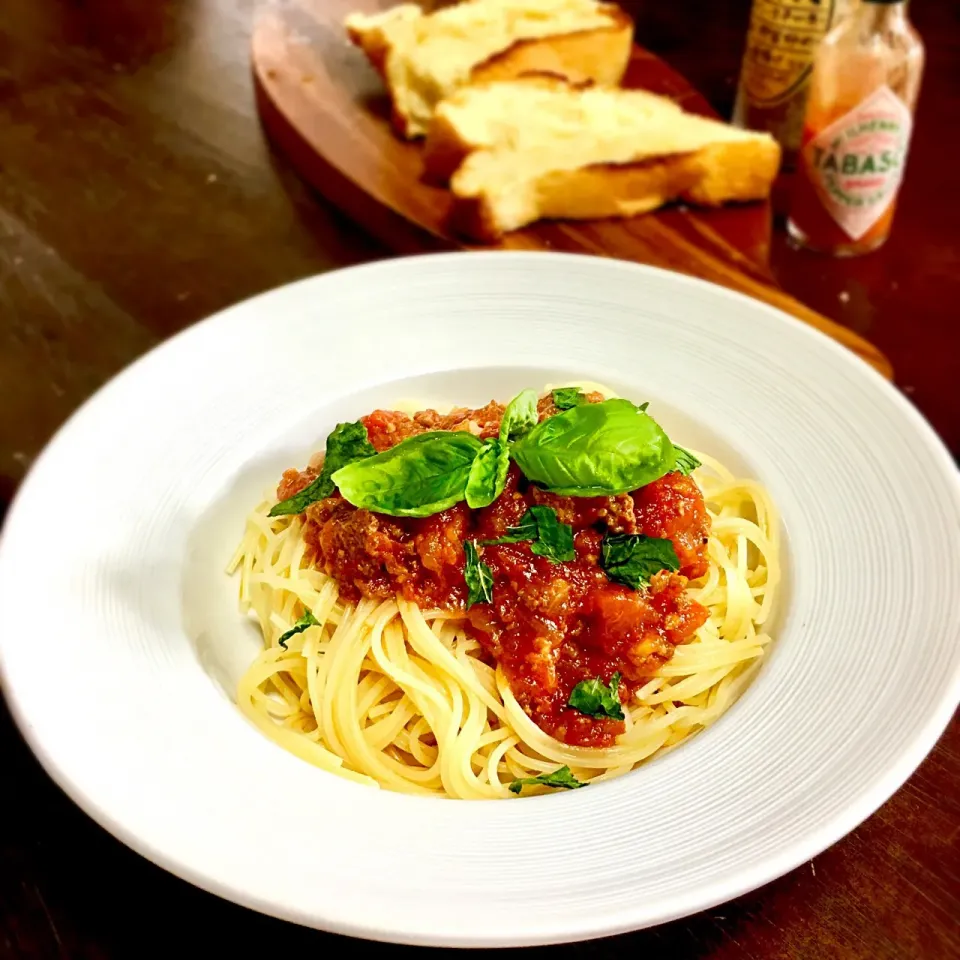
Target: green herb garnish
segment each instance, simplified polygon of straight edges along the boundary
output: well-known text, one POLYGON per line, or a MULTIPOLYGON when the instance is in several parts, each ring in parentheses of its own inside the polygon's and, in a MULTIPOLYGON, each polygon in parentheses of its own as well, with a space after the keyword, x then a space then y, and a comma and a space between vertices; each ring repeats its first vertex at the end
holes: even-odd
POLYGON ((509 466, 509 451, 507 443, 496 438, 486 440, 471 466, 465 490, 465 499, 471 509, 482 508, 491 504, 503 491, 509 466))
POLYGON ((375 456, 348 464, 333 475, 333 480, 343 497, 354 506, 393 516, 426 517, 448 509, 464 499, 472 465, 483 445, 477 438, 465 431, 433 431, 407 438, 395 446, 375 456))
POLYGON ((361 421, 338 424, 327 439, 324 459, 321 472, 317 478, 297 494, 276 504, 269 512, 270 517, 302 513, 310 504, 330 496, 336 487, 332 479, 333 473, 350 463, 375 456, 376 450, 369 441, 367 431, 361 421))
POLYGON ((580 405, 586 402, 586 396, 579 388, 573 387, 566 387, 562 388, 557 388, 552 391, 552 398, 554 406, 559 410, 564 411, 580 405))
POLYGON ((607 534, 602 541, 601 565, 609 579, 637 590, 648 585, 651 577, 663 570, 678 571, 680 564, 672 540, 633 534, 607 534))
POLYGON ((307 610, 303 616, 292 627, 282 634, 277 643, 285 650, 287 649, 287 641, 295 635, 301 633, 310 627, 320 625, 318 620, 314 616, 310 610, 307 610))
POLYGON ((518 526, 509 527, 505 535, 495 540, 483 541, 483 545, 495 545, 531 541, 531 551, 536 555, 545 557, 554 562, 568 562, 575 559, 572 526, 559 521, 556 510, 546 505, 536 505, 529 508, 523 516, 518 526))
POLYGON ((524 786, 542 785, 554 788, 565 789, 574 789, 586 786, 587 784, 576 779, 568 766, 564 765, 553 772, 532 777, 516 779, 510 783, 508 789, 515 794, 519 794, 524 786))
POLYGON ((573 496, 612 496, 638 489, 666 474, 674 467, 674 447, 656 421, 627 400, 614 399, 595 404, 583 404, 544 420, 512 446, 511 455, 528 479, 555 493, 573 496))
POLYGON ((605 685, 600 678, 580 682, 573 688, 568 701, 568 705, 582 713, 597 718, 606 717, 617 720, 624 720, 625 718, 618 692, 622 674, 616 671, 611 678, 609 686, 605 685))
POLYGON ((468 589, 467 607, 468 609, 476 603, 483 602, 488 603, 492 602, 493 580, 491 568, 481 561, 475 542, 468 540, 463 543, 466 559, 465 572, 464 576, 468 589))
MULTIPOLYGON (((676 468, 688 472, 695 459, 678 447, 680 458, 659 424, 628 400, 614 399, 595 404, 581 402, 539 423, 536 392, 526 389, 513 398, 503 414, 498 437, 482 442, 466 431, 435 431, 411 437, 382 453, 375 452, 361 423, 339 425, 329 438, 322 475, 302 492, 273 507, 270 516, 302 512, 309 504, 331 494, 335 486, 351 505, 392 516, 427 517, 465 500, 473 510, 489 505, 502 493, 511 457, 529 481, 557 494, 583 497, 612 496, 638 489, 676 468)), ((559 560, 571 555, 565 538, 557 547, 539 527, 537 537, 523 537, 544 545, 542 555, 559 560)), ((553 391, 561 405, 584 395, 573 387, 553 391)))
POLYGON ((528 433, 538 424, 539 414, 537 407, 538 399, 536 392, 530 389, 526 389, 517 394, 506 407, 501 423, 499 433, 499 439, 504 442, 517 440, 528 433))
POLYGON ((702 466, 701 462, 689 451, 684 448, 674 445, 676 459, 674 467, 674 471, 688 476, 694 470, 702 466))

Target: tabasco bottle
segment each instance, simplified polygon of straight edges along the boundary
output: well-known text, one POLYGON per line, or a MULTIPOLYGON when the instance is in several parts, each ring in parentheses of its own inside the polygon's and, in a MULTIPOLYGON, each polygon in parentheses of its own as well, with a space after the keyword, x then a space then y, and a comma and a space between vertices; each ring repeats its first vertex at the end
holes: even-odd
POLYGON ((788 169, 793 168, 800 143, 809 82, 815 52, 829 29, 844 20, 853 6, 854 0, 754 0, 734 111, 733 121, 736 125, 771 133, 783 147, 783 166, 788 169))
POLYGON ((898 191, 903 175, 924 60, 924 46, 908 20, 905 0, 862 0, 852 17, 829 33, 816 54, 804 124, 800 160, 790 206, 788 231, 796 244, 838 256, 853 256, 879 248, 889 235, 898 191))

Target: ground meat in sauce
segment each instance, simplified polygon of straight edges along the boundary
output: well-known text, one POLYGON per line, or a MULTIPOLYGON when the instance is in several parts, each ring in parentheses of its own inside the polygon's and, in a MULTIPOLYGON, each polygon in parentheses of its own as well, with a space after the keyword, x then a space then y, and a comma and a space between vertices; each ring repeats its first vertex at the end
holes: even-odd
POLYGON ((553 507, 561 522, 573 525, 575 529, 599 525, 613 533, 622 533, 635 534, 639 532, 635 513, 634 500, 630 494, 606 497, 573 497, 556 495, 532 486, 531 493, 533 502, 553 507))
MULTIPOLYGON (((557 564, 533 554, 528 543, 483 547, 482 558, 494 574, 493 603, 474 605, 466 614, 468 631, 478 639, 492 661, 501 665, 521 706, 544 731, 569 744, 599 747, 612 745, 625 726, 621 721, 588 717, 567 706, 570 693, 579 682, 599 677, 607 684, 615 672, 622 674, 621 696, 624 701, 672 655, 674 647, 688 641, 707 618, 707 610, 686 595, 687 580, 706 573, 706 540, 711 524, 699 489, 691 478, 673 472, 636 492, 615 497, 577 498, 552 495, 530 485, 512 464, 503 494, 487 508, 471 512, 464 503, 424 519, 392 518, 352 507, 337 494, 307 508, 304 531, 311 561, 337 580, 346 599, 387 598, 398 592, 419 605, 464 610, 466 599, 463 540, 496 539, 517 523, 530 506, 541 502, 555 508, 560 520, 574 527, 575 561, 557 564), (652 578, 649 590, 636 591, 610 582, 598 564, 605 531, 671 538, 682 565, 678 574, 665 571, 652 578)), ((495 402, 476 410, 459 408, 444 416, 428 409, 413 416, 380 409, 362 419, 373 445, 379 452, 426 430, 467 430, 481 438, 496 436, 505 407, 495 402)), ((285 471, 277 495, 285 500, 318 476, 323 460, 315 457, 305 471, 285 471)), ((539 402, 541 420, 558 412, 549 395, 539 402)), ((600 402, 601 394, 588 394, 588 402, 600 402)))
POLYGON ((462 541, 466 538, 470 511, 463 503, 431 517, 420 519, 394 518, 355 508, 337 495, 310 505, 307 509, 304 536, 311 560, 340 582, 342 596, 354 601, 367 597, 386 599, 398 593, 421 604, 456 609, 462 608, 466 600, 462 541))
POLYGON ((487 406, 479 409, 456 408, 447 414, 442 415, 433 410, 422 411, 411 416, 397 411, 377 410, 360 420, 367 429, 369 440, 377 451, 381 452, 412 436, 434 430, 467 431, 482 439, 497 435, 505 407, 492 400, 487 406))
POLYGON ((706 574, 708 567, 706 544, 710 529, 710 521, 701 492, 693 478, 677 473, 670 473, 632 493, 638 532, 648 535, 672 540, 680 562, 680 574, 690 579, 696 579, 706 574))

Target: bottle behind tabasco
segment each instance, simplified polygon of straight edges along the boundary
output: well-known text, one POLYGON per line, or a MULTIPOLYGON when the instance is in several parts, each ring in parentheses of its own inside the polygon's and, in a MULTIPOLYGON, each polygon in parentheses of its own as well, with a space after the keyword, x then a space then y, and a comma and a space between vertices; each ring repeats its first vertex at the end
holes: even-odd
POLYGON ((908 21, 905 0, 863 0, 851 18, 827 34, 815 58, 804 125, 799 165, 791 201, 788 229, 795 244, 840 256, 854 256, 879 248, 889 235, 898 191, 903 175, 924 60, 923 44, 908 21))
POLYGON ((784 169, 793 169, 799 148, 813 58, 820 42, 830 28, 842 22, 852 8, 854 0, 753 0, 748 34, 733 117, 734 125, 770 132, 781 143, 784 169))

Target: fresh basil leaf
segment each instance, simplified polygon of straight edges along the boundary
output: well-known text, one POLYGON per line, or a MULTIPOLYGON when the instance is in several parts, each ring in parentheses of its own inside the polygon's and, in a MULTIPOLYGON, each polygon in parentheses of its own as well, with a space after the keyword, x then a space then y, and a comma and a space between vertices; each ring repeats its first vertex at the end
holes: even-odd
POLYGON ((621 678, 621 674, 617 671, 611 678, 609 686, 605 685, 600 678, 578 683, 570 694, 568 705, 582 713, 596 718, 605 717, 623 721, 625 717, 618 693, 621 678))
POLYGON ((564 765, 553 772, 532 777, 516 779, 510 783, 508 789, 515 794, 519 794, 524 786, 544 785, 549 787, 563 789, 574 789, 586 786, 587 784, 578 780, 571 772, 568 766, 564 765))
POLYGON ((531 550, 535 555, 542 556, 556 563, 574 561, 575 555, 572 525, 560 522, 554 509, 543 505, 538 505, 530 508, 529 513, 533 513, 537 524, 537 537, 531 545, 531 550))
POLYGON ((694 470, 702 466, 702 463, 689 451, 684 448, 674 445, 675 455, 675 460, 674 471, 678 472, 684 475, 689 475, 694 470))
POLYGON ((565 387, 552 390, 552 398, 554 406, 559 410, 563 411, 582 404, 586 402, 586 396, 579 388, 573 387, 565 387))
POLYGON ((595 404, 584 404, 542 421, 511 448, 511 455, 527 478, 555 493, 573 496, 613 496, 637 489, 668 473, 674 466, 674 448, 664 432, 654 420, 628 400, 612 399, 595 404))
POLYGON ((332 478, 344 498, 354 506, 393 516, 423 517, 435 514, 463 500, 472 465, 482 446, 478 439, 466 431, 433 431, 407 438, 395 446, 374 456, 354 462, 338 470, 332 478))
POLYGON ((506 407, 501 423, 499 433, 499 439, 503 442, 520 439, 537 425, 539 418, 539 413, 537 408, 538 398, 535 390, 527 389, 517 394, 506 407))
POLYGON ((278 643, 283 649, 287 650, 287 641, 295 635, 301 633, 311 626, 319 625, 319 621, 314 616, 310 610, 306 610, 305 614, 288 630, 279 637, 278 643))
POLYGON ((276 504, 269 512, 270 517, 302 513, 309 505, 332 495, 335 485, 332 479, 333 473, 350 463, 370 457, 375 456, 377 452, 369 440, 366 428, 361 421, 350 423, 339 423, 327 438, 323 465, 320 475, 300 492, 287 499, 276 504))
POLYGON ((482 448, 472 463, 466 486, 465 495, 468 506, 473 509, 486 507, 499 497, 503 491, 509 466, 509 450, 507 444, 495 437, 485 441, 482 448))
POLYGON ((483 545, 497 545, 527 541, 532 541, 531 550, 535 555, 546 557, 554 562, 568 562, 575 559, 572 528, 570 524, 561 523, 554 508, 542 504, 530 507, 521 519, 519 526, 509 527, 505 536, 492 541, 484 541, 483 545))
POLYGON ((602 541, 601 564, 609 580, 622 584, 637 590, 648 585, 651 577, 663 570, 678 571, 680 564, 672 540, 633 534, 607 534, 602 541))
POLYGON ((465 578, 468 588, 467 609, 479 602, 492 603, 493 579, 492 572, 489 566, 481 561, 476 545, 473 541, 467 540, 463 544, 466 558, 465 573, 465 578))

